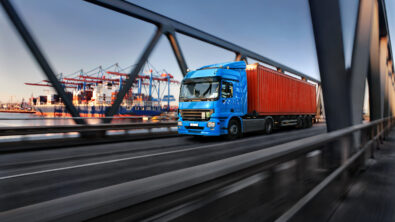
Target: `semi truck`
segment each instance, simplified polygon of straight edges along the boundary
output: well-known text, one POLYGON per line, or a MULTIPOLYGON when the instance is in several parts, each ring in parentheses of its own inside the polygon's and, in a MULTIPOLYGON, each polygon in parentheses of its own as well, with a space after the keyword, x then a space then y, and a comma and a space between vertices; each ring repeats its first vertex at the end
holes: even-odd
POLYGON ((218 136, 225 135, 230 139, 237 138, 248 132, 259 131, 269 134, 275 129, 287 126, 293 126, 299 128, 311 127, 315 118, 316 108, 316 88, 314 84, 308 82, 269 68, 257 63, 248 65, 243 61, 238 61, 204 66, 196 70, 188 72, 182 82, 180 90, 178 117, 178 133, 183 134, 201 136, 218 136))

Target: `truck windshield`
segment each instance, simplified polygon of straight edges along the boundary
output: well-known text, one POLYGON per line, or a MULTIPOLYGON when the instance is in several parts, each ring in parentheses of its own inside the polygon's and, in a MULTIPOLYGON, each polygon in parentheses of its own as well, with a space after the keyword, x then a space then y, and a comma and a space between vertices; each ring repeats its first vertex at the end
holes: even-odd
POLYGON ((180 97, 180 101, 197 100, 214 100, 218 99, 219 91, 219 82, 189 82, 187 83, 183 83, 181 87, 180 97))

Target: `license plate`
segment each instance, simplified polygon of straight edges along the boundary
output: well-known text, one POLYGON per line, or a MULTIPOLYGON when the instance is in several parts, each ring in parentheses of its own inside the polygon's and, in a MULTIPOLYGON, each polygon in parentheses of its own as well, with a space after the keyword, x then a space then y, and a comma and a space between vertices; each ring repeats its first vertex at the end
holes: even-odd
POLYGON ((199 125, 196 123, 190 123, 190 127, 191 126, 197 127, 199 125))

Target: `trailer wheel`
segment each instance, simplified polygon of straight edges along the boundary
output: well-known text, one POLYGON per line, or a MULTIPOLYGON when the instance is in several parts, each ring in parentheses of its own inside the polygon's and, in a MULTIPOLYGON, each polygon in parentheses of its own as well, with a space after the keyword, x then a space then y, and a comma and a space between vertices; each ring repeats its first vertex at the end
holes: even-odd
POLYGON ((241 132, 240 125, 238 121, 234 119, 231 119, 229 122, 228 127, 228 131, 227 138, 232 140, 237 138, 241 136, 241 132))
POLYGON ((266 119, 265 124, 265 131, 264 129, 265 134, 269 134, 272 133, 273 127, 273 123, 272 119, 266 119))

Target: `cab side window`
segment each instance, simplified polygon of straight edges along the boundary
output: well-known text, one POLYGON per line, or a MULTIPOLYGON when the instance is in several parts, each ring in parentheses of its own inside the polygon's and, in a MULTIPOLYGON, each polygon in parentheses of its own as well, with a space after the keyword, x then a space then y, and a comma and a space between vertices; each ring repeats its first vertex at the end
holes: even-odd
POLYGON ((232 98, 233 96, 233 83, 229 82, 222 82, 221 95, 222 98, 232 98))

